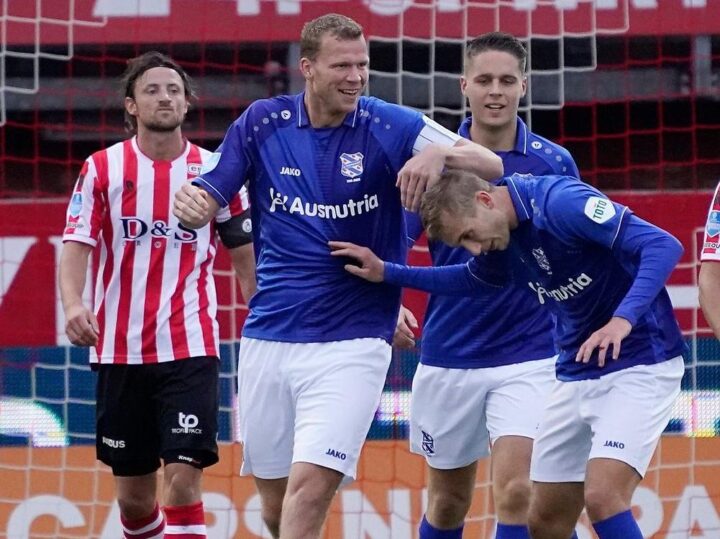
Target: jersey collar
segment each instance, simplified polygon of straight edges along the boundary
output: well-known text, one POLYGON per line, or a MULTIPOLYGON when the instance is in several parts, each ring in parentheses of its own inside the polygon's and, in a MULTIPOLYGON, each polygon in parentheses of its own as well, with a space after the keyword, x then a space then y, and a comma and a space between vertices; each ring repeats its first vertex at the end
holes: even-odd
POLYGON ((532 209, 527 191, 530 181, 516 182, 512 176, 503 178, 501 185, 504 183, 507 188, 517 215, 518 221, 521 222, 531 219, 532 213, 532 209))
MULTIPOLYGON (((304 98, 305 92, 295 95, 295 104, 297 119, 297 127, 312 127, 310 123, 304 103, 304 98)), ((342 125, 355 128, 358 115, 359 100, 358 104, 353 112, 347 114, 342 125)))
MULTIPOLYGON (((520 117, 517 117, 516 122, 516 138, 513 150, 512 151, 526 155, 527 155, 528 138, 529 132, 526 125, 520 117)), ((472 117, 468 116, 461 124, 458 130, 458 134, 467 139, 471 139, 470 134, 470 130, 472 122, 472 117)))

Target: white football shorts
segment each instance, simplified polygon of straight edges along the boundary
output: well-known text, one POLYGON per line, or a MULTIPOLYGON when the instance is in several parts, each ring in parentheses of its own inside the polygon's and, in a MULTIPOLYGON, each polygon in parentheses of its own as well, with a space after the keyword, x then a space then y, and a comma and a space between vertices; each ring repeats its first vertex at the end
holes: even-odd
POLYGON ((473 369, 460 369, 442 368, 420 364, 414 376, 411 397, 410 448, 413 453, 424 455, 429 466, 436 469, 454 469, 463 467, 489 455, 491 443, 503 436, 513 435, 534 438, 548 396, 555 382, 555 357, 503 366, 473 369))
POLYGON ((622 461, 634 468, 642 477, 646 472, 660 437, 668 423, 674 402, 679 394, 684 365, 682 356, 651 365, 639 365, 611 373, 600 378, 568 382, 557 381, 552 391, 534 444, 531 465, 531 480, 541 482, 582 482, 585 478, 587 461, 594 458, 608 458, 622 461))
POLYGON ((379 404, 391 357, 391 346, 380 338, 368 338, 322 343, 289 343, 260 340, 242 337, 240 348, 238 374, 238 391, 240 438, 243 445, 243 461, 240 475, 253 475, 262 479, 275 479, 289 476, 292 462, 307 462, 336 470, 353 479, 361 450, 379 404))

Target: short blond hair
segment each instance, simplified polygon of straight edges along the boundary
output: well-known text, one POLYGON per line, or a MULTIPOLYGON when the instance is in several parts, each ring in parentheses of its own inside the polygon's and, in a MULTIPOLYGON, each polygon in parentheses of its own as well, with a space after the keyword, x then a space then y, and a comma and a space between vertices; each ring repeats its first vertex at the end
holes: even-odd
POLYGON ((363 35, 363 30, 362 26, 352 19, 346 16, 335 13, 330 13, 317 18, 310 21, 305 24, 301 32, 300 51, 301 58, 315 59, 319 52, 322 39, 327 33, 341 40, 351 40, 360 39, 363 35))
POLYGON ((446 214, 457 216, 469 217, 474 215, 476 210, 475 196, 478 191, 493 192, 494 186, 474 173, 457 169, 448 169, 443 172, 439 181, 424 193, 421 205, 420 214, 428 239, 433 240, 442 240, 444 236, 444 218, 446 214))

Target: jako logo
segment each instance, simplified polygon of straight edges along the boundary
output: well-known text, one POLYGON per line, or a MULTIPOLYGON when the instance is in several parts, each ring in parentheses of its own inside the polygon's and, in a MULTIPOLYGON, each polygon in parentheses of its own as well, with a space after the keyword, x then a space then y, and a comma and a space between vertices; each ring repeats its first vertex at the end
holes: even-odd
POLYGON ((605 440, 604 447, 609 447, 621 449, 624 449, 625 445, 624 443, 616 441, 609 440, 605 440))
POLYGON ((297 214, 312 217, 318 217, 324 219, 342 219, 357 216, 375 209, 379 207, 378 197, 376 194, 372 195, 365 194, 363 199, 357 200, 350 199, 344 203, 331 205, 305 202, 299 197, 295 197, 289 204, 289 197, 278 192, 271 187, 270 190, 270 212, 276 212, 281 208, 291 214, 297 214))
POLYGON ((288 175, 298 177, 302 174, 301 173, 300 169, 283 166, 281 169, 280 174, 283 175, 288 175))
POLYGON ((104 436, 102 438, 102 443, 110 447, 118 449, 125 448, 126 445, 124 440, 114 440, 104 436))
POLYGON ((568 285, 563 285, 555 289, 547 290, 538 283, 529 282, 528 285, 538 296, 538 300, 541 305, 545 303, 545 297, 551 298, 558 302, 566 300, 578 294, 594 280, 584 273, 575 278, 568 278, 568 285))
POLYGON ((180 426, 180 428, 172 428, 171 431, 176 434, 180 433, 193 434, 201 434, 203 429, 197 428, 199 421, 196 415, 190 414, 185 414, 181 412, 178 415, 178 423, 180 426))
POLYGON ((119 219, 122 223, 123 239, 133 241, 138 240, 144 236, 149 232, 152 237, 157 238, 167 238, 171 236, 178 241, 188 243, 196 241, 197 237, 197 231, 189 229, 178 223, 178 229, 174 230, 165 222, 160 220, 154 221, 151 226, 139 218, 131 217, 124 217, 119 219))
POLYGON ((326 453, 325 454, 339 459, 344 461, 347 457, 346 454, 333 449, 328 449, 326 453))

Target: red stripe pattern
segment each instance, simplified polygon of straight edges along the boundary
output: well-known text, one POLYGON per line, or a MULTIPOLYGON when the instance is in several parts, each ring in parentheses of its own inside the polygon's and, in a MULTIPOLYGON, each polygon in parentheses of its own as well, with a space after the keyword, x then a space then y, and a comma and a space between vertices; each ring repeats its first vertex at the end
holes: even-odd
MULTIPOLYGON (((207 355, 218 355, 217 304, 212 270, 216 251, 214 225, 197 230, 184 230, 172 213, 173 194, 197 175, 211 153, 188 142, 182 155, 173 161, 154 161, 140 152, 135 137, 96 153, 85 162, 69 205, 64 241, 79 241, 98 247, 94 253, 94 265, 97 269, 94 304, 101 330, 99 346, 91 352, 91 362, 127 364, 147 364, 207 355)), ((231 206, 220 211, 215 220, 223 221, 248 208, 247 197, 243 190, 232 202, 231 206)))

